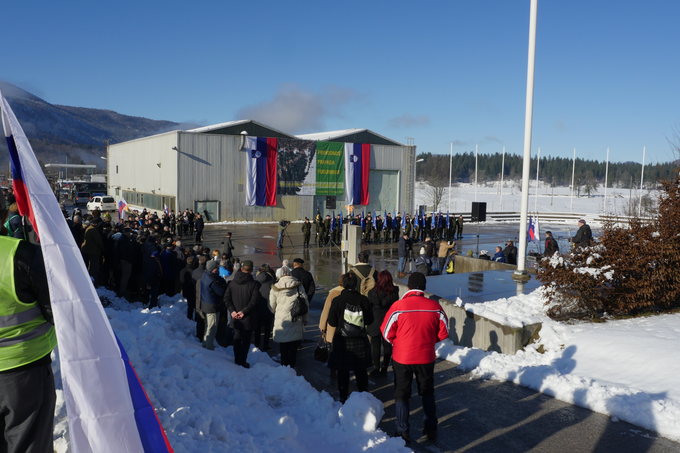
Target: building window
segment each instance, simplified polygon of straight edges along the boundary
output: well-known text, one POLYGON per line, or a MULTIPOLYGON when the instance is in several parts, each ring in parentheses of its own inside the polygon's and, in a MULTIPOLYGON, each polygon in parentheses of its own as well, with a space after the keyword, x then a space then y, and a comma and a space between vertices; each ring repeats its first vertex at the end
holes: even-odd
POLYGON ((118 174, 118 165, 116 165, 116 174, 118 174))

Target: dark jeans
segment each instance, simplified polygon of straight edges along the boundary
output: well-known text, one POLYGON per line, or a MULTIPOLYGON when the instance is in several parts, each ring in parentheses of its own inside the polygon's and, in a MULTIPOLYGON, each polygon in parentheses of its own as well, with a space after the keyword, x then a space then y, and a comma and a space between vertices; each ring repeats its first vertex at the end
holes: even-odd
POLYGON ((376 337, 370 337, 370 342, 372 350, 372 360, 374 368, 380 368, 381 346, 384 348, 384 357, 382 367, 386 370, 389 365, 391 359, 392 353, 392 345, 381 336, 376 337))
POLYGON ((239 365, 246 363, 249 350, 250 349, 251 339, 253 332, 252 330, 248 330, 234 329, 234 335, 233 346, 235 361, 236 364, 239 365))
POLYGON ((202 241, 202 230, 200 231, 196 231, 195 239, 195 243, 196 242, 198 243, 202 241))
MULTIPOLYGON (((348 398, 349 392, 350 370, 337 370, 338 387, 340 400, 344 402, 348 398)), ((366 391, 368 386, 368 375, 366 369, 356 369, 358 370, 353 370, 355 375, 358 391, 361 392, 366 391)))
POLYGON ((393 367, 395 379, 396 423, 397 432, 407 432, 410 426, 409 421, 409 402, 411 395, 411 389, 414 373, 417 381, 418 393, 422 399, 424 426, 426 430, 436 430, 437 426, 436 407, 434 393, 434 362, 426 364, 410 365, 406 365, 393 361, 393 367))
POLYGON ((296 358, 298 349, 302 341, 298 340, 296 341, 288 342, 279 344, 281 356, 281 366, 289 366, 292 368, 294 368, 296 364, 296 358))
POLYGON ((0 435, 0 451, 11 453, 41 453, 53 450, 53 440, 54 414, 56 398, 54 379, 50 363, 21 371, 0 373, 0 424, 4 435, 0 435))

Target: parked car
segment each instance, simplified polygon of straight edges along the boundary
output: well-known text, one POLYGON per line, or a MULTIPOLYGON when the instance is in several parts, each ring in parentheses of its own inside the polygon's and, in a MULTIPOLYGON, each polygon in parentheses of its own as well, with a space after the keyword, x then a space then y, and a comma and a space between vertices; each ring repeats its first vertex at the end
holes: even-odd
POLYGON ((96 208, 103 212, 110 211, 114 211, 117 209, 115 201, 113 197, 107 196, 94 196, 87 204, 86 206, 89 211, 94 211, 96 208))
POLYGON ((89 201, 91 197, 90 193, 88 192, 77 192, 77 193, 74 199, 74 205, 77 206, 81 204, 86 205, 89 201))

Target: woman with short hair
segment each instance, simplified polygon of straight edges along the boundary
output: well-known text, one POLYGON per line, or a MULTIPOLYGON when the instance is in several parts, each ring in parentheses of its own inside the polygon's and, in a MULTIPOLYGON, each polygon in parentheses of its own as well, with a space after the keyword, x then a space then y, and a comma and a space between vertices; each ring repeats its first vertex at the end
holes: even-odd
POLYGON ((371 350, 367 335, 366 326, 371 324, 374 319, 371 305, 367 297, 360 294, 357 290, 358 277, 352 272, 348 272, 341 277, 340 282, 343 289, 339 295, 333 299, 328 315, 328 325, 335 328, 335 333, 332 341, 328 364, 328 367, 337 371, 338 381, 339 401, 344 404, 349 394, 349 385, 350 371, 354 371, 359 392, 367 391, 368 383, 367 368, 372 365, 371 350))

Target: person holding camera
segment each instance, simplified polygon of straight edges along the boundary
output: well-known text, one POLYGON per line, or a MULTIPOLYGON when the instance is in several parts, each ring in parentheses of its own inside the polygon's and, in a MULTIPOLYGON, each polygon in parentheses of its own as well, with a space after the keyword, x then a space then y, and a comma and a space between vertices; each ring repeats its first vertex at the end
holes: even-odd
POLYGON ((278 236, 277 247, 280 249, 284 248, 283 247, 282 243, 285 236, 286 229, 290 223, 290 222, 285 220, 281 220, 279 223, 278 232, 278 236))

